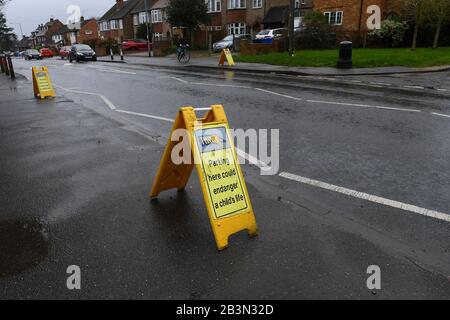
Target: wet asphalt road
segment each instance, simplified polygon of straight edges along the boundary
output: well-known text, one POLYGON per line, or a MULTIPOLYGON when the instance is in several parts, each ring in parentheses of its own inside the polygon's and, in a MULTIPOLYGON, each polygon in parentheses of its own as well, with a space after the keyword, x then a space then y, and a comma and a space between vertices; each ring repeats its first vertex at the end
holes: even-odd
MULTIPOLYGON (((26 264, 20 268, 20 255, 8 256, 15 266, 1 264, 0 295, 6 298, 213 298, 218 299, 245 298, 450 298, 450 222, 344 195, 278 176, 261 176, 257 167, 245 164, 244 169, 260 230, 259 238, 248 240, 243 233, 231 238, 229 250, 216 253, 197 179, 193 176, 186 194, 164 193, 156 205, 148 202, 147 194, 171 126, 170 121, 110 111, 104 97, 118 109, 172 120, 180 106, 206 107, 212 104, 224 104, 232 128, 280 129, 280 171, 443 213, 450 213, 450 117, 450 104, 445 91, 404 87, 404 82, 393 80, 390 88, 372 83, 386 79, 357 78, 354 84, 341 85, 339 80, 311 79, 214 72, 159 70, 136 66, 100 63, 71 64, 57 60, 46 60, 59 97, 53 104, 39 103, 39 111, 28 112, 27 105, 37 101, 2 101, 2 112, 21 112, 19 117, 2 117, 2 131, 17 138, 3 145, 2 188, 3 234, 19 235, 24 233, 26 264), (77 263, 83 271, 83 291, 69 292, 65 287, 65 267, 77 263), (366 267, 376 264, 382 269, 382 290, 372 291, 366 288, 366 267)), ((432 75, 434 87, 448 85, 449 72, 432 75)), ((16 60, 16 71, 30 76, 32 63, 16 60)), ((408 82, 419 87, 428 75, 409 76, 408 82)), ((15 246, 13 241, 3 245, 4 250, 15 246)), ((22 91, 31 89, 21 80, 22 91)))

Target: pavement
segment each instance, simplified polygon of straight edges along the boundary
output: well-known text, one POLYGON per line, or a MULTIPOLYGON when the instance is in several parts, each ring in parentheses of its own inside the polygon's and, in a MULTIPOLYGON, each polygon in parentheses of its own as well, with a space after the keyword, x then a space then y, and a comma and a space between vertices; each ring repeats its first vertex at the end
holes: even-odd
MULTIPOLYGON (((201 56, 192 58, 188 65, 182 65, 173 56, 163 57, 149 57, 145 55, 126 55, 124 61, 126 63, 137 65, 172 68, 183 68, 183 67, 208 69, 213 70, 224 70, 257 73, 273 73, 297 76, 351 76, 374 75, 406 74, 440 72, 450 70, 450 66, 441 66, 422 68, 396 67, 362 68, 341 69, 328 67, 293 67, 281 66, 257 63, 248 63, 240 62, 233 66, 218 66, 219 54, 215 54, 210 57, 201 56)), ((120 56, 115 56, 114 61, 107 57, 99 59, 104 62, 111 62, 122 63, 120 56)))
MULTIPOLYGON (((315 299, 450 299, 450 239, 449 204, 450 106, 445 92, 431 96, 424 94, 432 89, 405 88, 397 93, 380 85, 363 85, 371 79, 363 77, 353 86, 339 86, 332 80, 316 80, 268 75, 263 76, 215 71, 169 70, 125 64, 89 63, 72 64, 54 59, 41 62, 14 61, 19 79, 13 82, 0 75, 0 190, 0 298, 41 299, 315 299), (246 164, 243 168, 260 231, 258 238, 249 239, 244 232, 230 238, 230 248, 217 253, 197 178, 194 173, 184 194, 171 191, 161 194, 158 202, 149 202, 148 193, 178 108, 187 105, 205 107, 217 103, 223 103, 232 128, 280 129, 280 169, 278 175, 262 176, 258 166, 246 164), (35 64, 47 65, 56 88, 57 99, 40 101, 33 98, 30 67, 35 64), (66 268, 77 264, 82 270, 82 290, 69 291, 66 286, 66 268), (381 267, 381 290, 368 289, 366 284, 370 264, 381 267)), ((436 83, 447 85, 448 73, 433 73, 436 83)), ((403 85, 402 78, 392 78, 393 85, 403 85)), ((419 82, 430 76, 416 75, 419 82)))

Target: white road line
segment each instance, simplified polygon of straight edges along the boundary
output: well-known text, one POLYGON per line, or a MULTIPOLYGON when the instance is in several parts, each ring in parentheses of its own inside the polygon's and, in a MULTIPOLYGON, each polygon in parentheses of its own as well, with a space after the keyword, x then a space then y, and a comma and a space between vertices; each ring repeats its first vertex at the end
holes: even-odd
POLYGON ((161 78, 168 78, 176 80, 183 83, 196 85, 205 86, 225 87, 232 88, 251 89, 253 88, 251 87, 246 86, 242 86, 223 84, 206 83, 198 82, 191 82, 184 80, 180 78, 174 77, 158 77, 161 78))
MULTIPOLYGON (((342 187, 311 179, 285 172, 281 172, 278 176, 291 180, 299 182, 343 194, 357 198, 388 206, 434 218, 448 222, 450 222, 450 215, 436 211, 423 208, 392 200, 360 192, 342 187)), ((68 89, 58 85, 54 86, 70 92, 99 96, 108 106, 112 110, 121 113, 138 116, 174 123, 173 119, 163 117, 140 113, 122 110, 118 110, 105 96, 99 94, 75 90, 68 89)), ((240 156, 261 169, 270 169, 269 165, 248 154, 240 149, 236 148, 236 153, 240 156)), ((447 116, 442 114, 432 113, 436 115, 447 116)), ((409 110, 415 112, 421 112, 418 110, 409 110)), ((404 111, 409 109, 400 109, 404 111)), ((363 107, 367 105, 359 105, 363 107)))
POLYGON ((300 101, 304 100, 303 99, 287 95, 274 92, 269 90, 258 88, 254 88, 255 90, 271 94, 278 96, 284 97, 290 99, 300 101))
POLYGON ((105 103, 111 110, 116 110, 116 108, 114 104, 108 99, 104 96, 103 95, 99 95, 101 98, 105 103))
POLYGON ((420 110, 412 109, 400 108, 388 107, 372 105, 358 104, 349 103, 333 102, 328 101, 312 100, 307 100, 307 102, 312 103, 329 104, 338 105, 349 106, 358 107, 371 108, 382 109, 398 111, 413 112, 420 113, 421 111, 420 110))
POLYGON ((338 186, 315 180, 289 173, 285 172, 281 172, 279 176, 287 179, 320 188, 343 194, 349 196, 395 208, 419 214, 448 222, 450 222, 450 215, 445 213, 427 209, 412 205, 388 199, 353 190, 338 186))
POLYGON ((169 77, 167 78, 173 79, 179 81, 183 83, 189 83, 189 82, 184 80, 180 78, 174 77, 169 77))
MULTIPOLYGON (((201 85, 215 86, 222 87, 229 87, 247 89, 252 89, 274 95, 298 101, 303 101, 303 99, 296 97, 279 93, 261 88, 240 86, 226 85, 214 84, 194 82, 189 82, 180 78, 174 77, 159 77, 162 78, 168 78, 173 79, 186 84, 201 85)), ((316 103, 327 104, 348 106, 357 107, 372 108, 379 109, 396 111, 411 112, 420 113, 420 110, 403 108, 388 107, 372 105, 359 104, 347 103, 328 101, 310 100, 306 100, 306 102, 311 103, 316 103)), ((373 84, 372 87, 376 87, 373 84)), ((389 85, 388 83, 384 85, 389 85)))
POLYGON ((450 118, 450 115, 449 115, 438 113, 433 112, 430 114, 434 115, 444 117, 450 118))
POLYGON ((377 82, 370 82, 371 84, 385 86, 391 86, 393 85, 389 83, 377 82))
POLYGON ((98 70, 104 72, 114 73, 125 74, 135 75, 138 73, 132 72, 124 71, 116 69, 110 68, 93 67, 89 67, 89 69, 93 69, 98 70))
POLYGON ((121 113, 137 116, 149 118, 153 119, 160 120, 173 123, 174 122, 176 122, 172 119, 171 119, 163 117, 146 114, 134 112, 122 110, 117 109, 114 111, 121 113))
POLYGON ((407 85, 403 86, 404 88, 417 89, 425 89, 425 87, 421 86, 412 86, 407 85))
POLYGON ((446 89, 441 89, 443 88, 439 89, 436 90, 444 92, 450 91, 450 90, 446 89))
POLYGON ((111 111, 112 110, 116 110, 116 106, 106 97, 105 96, 100 94, 82 91, 77 90, 73 90, 68 88, 63 87, 59 85, 54 84, 54 87, 59 88, 65 91, 75 93, 89 95, 97 96, 101 98, 111 111))

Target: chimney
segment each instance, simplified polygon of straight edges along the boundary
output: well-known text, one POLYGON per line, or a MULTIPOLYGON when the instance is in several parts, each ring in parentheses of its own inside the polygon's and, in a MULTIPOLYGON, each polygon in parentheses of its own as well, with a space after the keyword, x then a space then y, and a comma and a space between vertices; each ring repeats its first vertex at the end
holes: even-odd
POLYGON ((124 6, 124 0, 116 0, 117 10, 118 11, 122 10, 124 6))
POLYGON ((53 22, 54 20, 54 18, 50 18, 50 22, 53 22))

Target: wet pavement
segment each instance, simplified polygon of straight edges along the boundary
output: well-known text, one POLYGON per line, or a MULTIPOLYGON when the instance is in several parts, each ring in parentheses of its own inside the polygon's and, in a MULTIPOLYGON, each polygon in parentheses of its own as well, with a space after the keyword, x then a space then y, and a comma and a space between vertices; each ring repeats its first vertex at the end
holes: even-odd
MULTIPOLYGON (((49 60, 42 63, 48 65, 57 90, 56 100, 37 101, 33 97, 31 83, 22 77, 13 83, 0 76, 0 129, 2 142, 0 148, 1 207, 0 228, 0 298, 79 298, 226 299, 340 298, 383 299, 401 298, 450 299, 450 226, 448 222, 319 188, 276 176, 262 177, 257 166, 243 165, 261 236, 250 240, 244 232, 233 236, 226 251, 217 253, 196 175, 192 177, 185 193, 165 192, 157 202, 149 202, 148 193, 176 112, 181 105, 202 107, 223 102, 232 128, 280 128, 281 171, 444 213, 450 213, 449 157, 450 153, 450 119, 435 114, 450 115, 447 96, 424 96, 417 90, 394 94, 381 88, 339 87, 326 80, 320 83, 268 76, 263 77, 226 73, 181 72, 110 64, 69 64, 65 61, 49 60), (377 264, 382 269, 382 290, 371 291, 366 288, 367 266, 377 264), (82 272, 82 291, 69 291, 66 287, 68 265, 79 265, 82 272), (132 115, 111 110, 111 104, 118 110, 144 115, 132 115)), ((16 72, 30 77, 32 63, 16 60, 16 72)))

